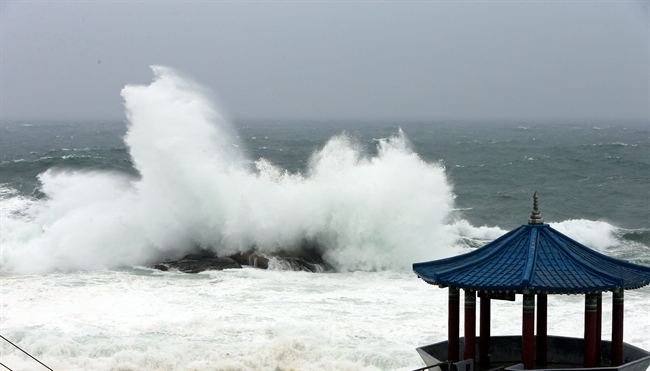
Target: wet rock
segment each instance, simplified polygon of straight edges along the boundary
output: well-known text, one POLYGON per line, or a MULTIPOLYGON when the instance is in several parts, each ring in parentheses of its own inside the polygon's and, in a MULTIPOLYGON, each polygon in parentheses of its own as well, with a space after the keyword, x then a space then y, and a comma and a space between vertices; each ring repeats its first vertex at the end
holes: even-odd
POLYGON ((218 270, 238 268, 243 268, 237 262, 230 258, 224 257, 221 258, 217 257, 209 257, 188 255, 180 260, 157 264, 150 266, 153 268, 165 271, 171 269, 175 269, 187 273, 197 273, 209 270, 218 270))
POLYGON ((167 271, 169 270, 169 266, 168 266, 163 263, 159 263, 161 264, 156 264, 151 266, 151 268, 157 269, 163 271, 167 271))
POLYGON ((325 272, 333 269, 323 259, 316 244, 312 242, 303 242, 298 249, 294 251, 290 250, 281 250, 274 253, 264 254, 251 250, 244 252, 240 252, 227 257, 219 257, 214 253, 208 250, 202 250, 197 253, 187 255, 180 260, 155 264, 149 267, 165 271, 173 269, 188 273, 198 273, 207 270, 218 270, 236 268, 242 268, 242 266, 249 266, 262 269, 268 269, 269 265, 273 263, 276 268, 287 270, 317 272, 325 272))
POLYGON ((303 247, 303 249, 296 251, 280 251, 274 257, 279 265, 283 266, 285 269, 290 270, 314 272, 324 272, 329 271, 333 268, 325 262, 320 254, 314 249, 308 249, 303 247))
POLYGON ((246 251, 248 252, 243 252, 232 255, 229 257, 241 265, 246 265, 254 267, 264 269, 268 269, 269 259, 252 251, 246 251))

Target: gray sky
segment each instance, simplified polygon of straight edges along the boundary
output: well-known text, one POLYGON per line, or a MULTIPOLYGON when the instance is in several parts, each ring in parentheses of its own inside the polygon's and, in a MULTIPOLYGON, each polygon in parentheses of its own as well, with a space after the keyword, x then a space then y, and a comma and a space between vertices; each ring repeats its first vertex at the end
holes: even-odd
POLYGON ((229 115, 236 119, 502 120, 633 120, 650 121, 650 14, 648 1, 576 1, 350 2, 246 2, 188 1, 158 2, 58 1, 11 2, 1 1, 1 120, 59 119, 90 120, 124 119, 123 102, 119 94, 123 85, 150 83, 152 76, 149 66, 156 63, 180 70, 216 93, 229 115))

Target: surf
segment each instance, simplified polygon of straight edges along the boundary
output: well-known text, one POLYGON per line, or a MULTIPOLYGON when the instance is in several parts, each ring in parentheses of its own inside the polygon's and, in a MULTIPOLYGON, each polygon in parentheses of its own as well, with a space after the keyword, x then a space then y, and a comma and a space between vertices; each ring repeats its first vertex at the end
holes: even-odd
MULTIPOLYGON (((38 198, 27 196, 4 184, 0 188, 1 233, 2 253, 0 268, 3 272, 22 273, 110 269, 139 266, 175 259, 204 250, 223 256, 249 251, 268 256, 314 249, 328 265, 338 271, 410 270, 411 263, 458 254, 467 248, 476 248, 506 232, 500 226, 475 226, 463 218, 463 209, 456 206, 452 183, 442 160, 424 160, 415 150, 403 130, 372 141, 377 148, 370 151, 354 136, 341 131, 300 161, 307 164, 303 169, 290 171, 275 164, 267 157, 252 158, 238 132, 222 110, 213 103, 209 91, 170 68, 153 66, 153 82, 148 85, 128 85, 121 91, 128 121, 122 144, 110 143, 129 152, 128 171, 120 171, 122 164, 113 170, 98 170, 99 166, 86 167, 68 166, 68 160, 55 161, 38 175, 38 198)), ((642 263, 647 251, 647 229, 627 230, 603 221, 576 219, 552 223, 553 227, 589 245, 614 256, 642 263)), ((271 269, 285 269, 282 264, 274 264, 271 269)))
POLYGON ((449 255, 454 237, 444 227, 453 209, 453 193, 441 163, 426 163, 412 150, 403 131, 377 142, 377 155, 369 156, 352 137, 343 133, 332 138, 311 156, 305 173, 291 173, 263 158, 252 161, 245 156, 231 124, 210 100, 206 90, 167 67, 153 66, 154 79, 150 85, 128 85, 121 91, 129 124, 124 140, 139 177, 116 172, 49 169, 38 176, 45 199, 33 201, 22 211, 24 218, 12 218, 10 232, 2 234, 3 251, 2 269, 14 272, 42 272, 113 268, 146 264, 157 260, 177 258, 200 247, 224 255, 252 249, 262 253, 300 249, 303 240, 316 242, 324 259, 339 271, 358 270, 407 269, 413 261, 427 257, 449 255))

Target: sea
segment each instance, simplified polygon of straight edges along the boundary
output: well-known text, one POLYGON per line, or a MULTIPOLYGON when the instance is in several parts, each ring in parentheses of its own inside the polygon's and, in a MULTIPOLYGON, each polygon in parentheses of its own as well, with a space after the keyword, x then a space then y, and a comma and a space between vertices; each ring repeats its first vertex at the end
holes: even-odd
MULTIPOLYGON (((150 85, 126 85, 122 91, 126 118, 121 121, 13 121, 0 123, 0 334, 53 370, 413 370, 424 366, 414 348, 447 339, 447 291, 423 282, 412 271, 411 264, 469 252, 527 222, 533 206, 533 193, 538 191, 541 216, 555 229, 606 255, 650 266, 650 129, 647 122, 475 122, 437 121, 233 120, 215 103, 209 90, 165 67, 153 67, 154 77, 150 85), (271 257, 279 251, 298 251, 314 245, 330 269, 315 273, 295 270, 273 257, 268 270, 249 267, 191 274, 151 269, 150 265, 207 249, 221 256, 252 250, 271 257)), ((625 342, 650 350, 650 286, 625 292, 625 342)), ((549 335, 583 337, 584 297, 579 295, 549 296, 549 335)), ((520 334, 522 306, 519 300, 492 302, 492 331, 494 335, 520 334)), ((0 338, 0 363, 13 370, 42 370, 47 368, 0 338)), ((611 293, 603 294, 603 340, 611 339, 611 293)))

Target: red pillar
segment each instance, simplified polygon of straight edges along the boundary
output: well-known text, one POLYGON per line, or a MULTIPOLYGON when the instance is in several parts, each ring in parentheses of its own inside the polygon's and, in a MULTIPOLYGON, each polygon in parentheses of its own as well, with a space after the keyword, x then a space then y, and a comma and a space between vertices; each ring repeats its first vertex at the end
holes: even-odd
POLYGON ((535 309, 535 294, 524 294, 523 299, 523 309, 522 332, 522 362, 524 365, 524 369, 534 369, 534 325, 535 319, 534 315, 535 309))
POLYGON ((585 298, 585 310, 584 333, 584 367, 589 368, 596 367, 596 337, 597 327, 596 323, 597 317, 597 298, 595 294, 587 294, 585 298))
POLYGON ((490 333, 491 311, 491 299, 487 297, 480 297, 480 332, 479 357, 481 366, 489 366, 490 362, 489 356, 490 340, 490 333))
POLYGON ((602 293, 598 292, 596 295, 597 299, 597 315, 596 322, 597 320, 596 326, 597 324, 596 333, 596 367, 601 367, 602 349, 602 293))
POLYGON ((612 321, 612 347, 611 366, 620 366, 623 362, 623 332, 624 314, 623 316, 624 308, 624 290, 619 288, 619 292, 614 292, 613 296, 612 321))
POLYGON ((449 313, 448 314, 448 355, 447 357, 449 361, 458 362, 459 360, 459 289, 451 287, 449 287, 448 298, 449 313))
POLYGON ((537 364, 542 365, 547 365, 547 294, 538 294, 537 297, 538 301, 537 308, 537 328, 536 351, 536 360, 537 364))
POLYGON ((464 359, 475 359, 475 351, 476 347, 475 343, 476 333, 476 292, 472 290, 465 290, 465 315, 464 330, 465 334, 464 345, 464 359))

